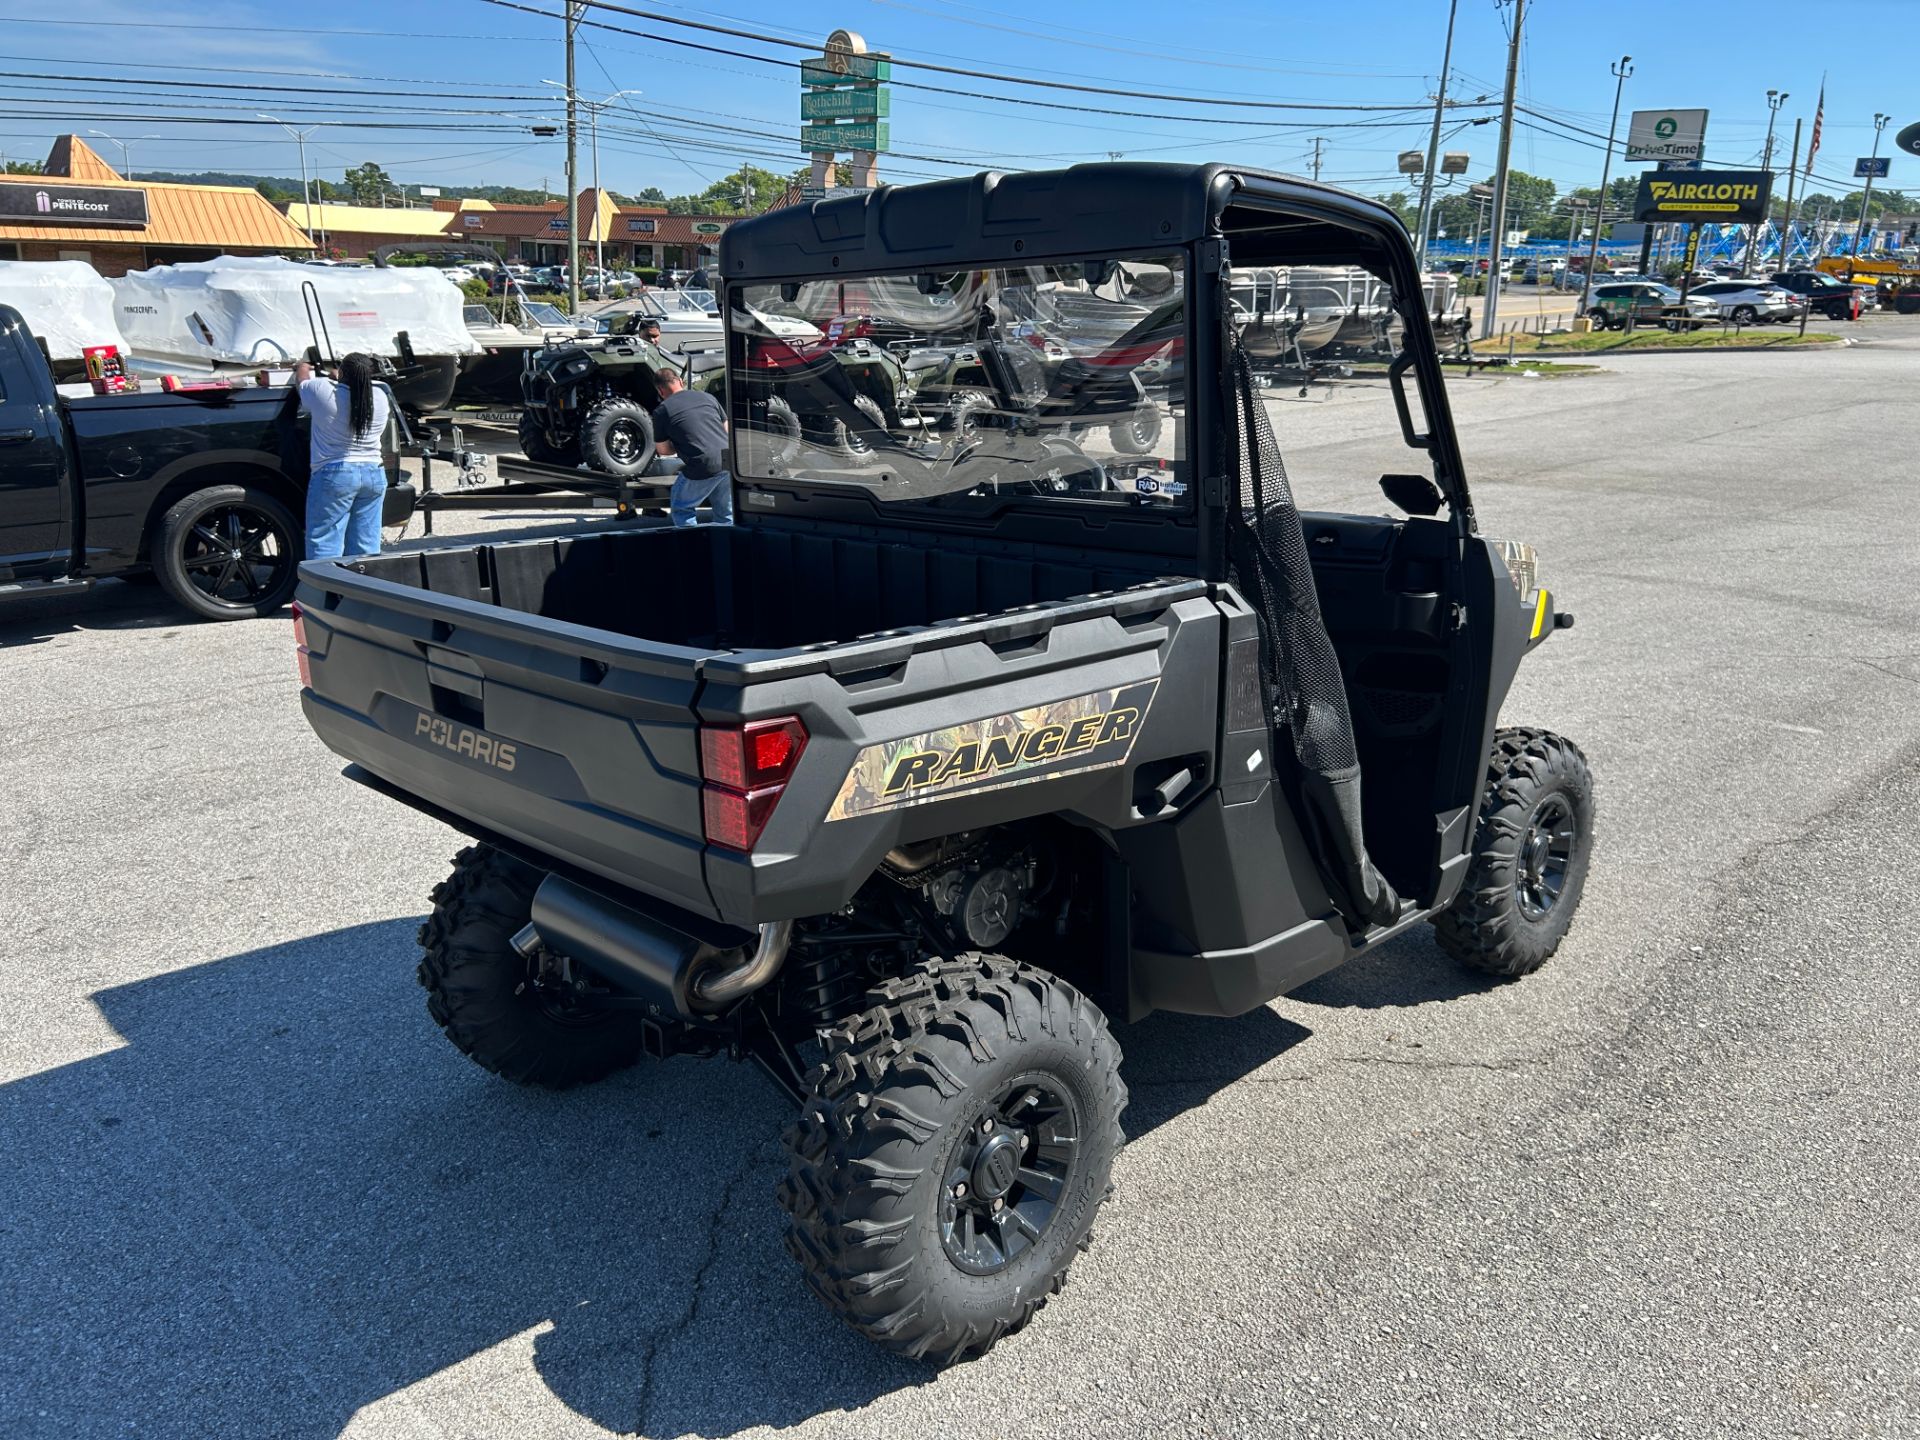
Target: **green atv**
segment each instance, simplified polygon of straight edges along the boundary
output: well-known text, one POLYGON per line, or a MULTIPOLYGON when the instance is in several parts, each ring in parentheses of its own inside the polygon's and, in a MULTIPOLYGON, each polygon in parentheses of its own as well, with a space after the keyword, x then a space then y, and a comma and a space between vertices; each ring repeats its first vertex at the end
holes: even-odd
POLYGON ((652 412, 658 401, 657 378, 670 370, 689 375, 692 386, 724 395, 724 367, 717 367, 701 375, 691 375, 691 362, 679 363, 645 339, 636 335, 610 337, 603 343, 556 345, 540 350, 522 376, 523 408, 518 435, 525 457, 538 463, 587 468, 622 478, 643 476, 657 464, 652 412))

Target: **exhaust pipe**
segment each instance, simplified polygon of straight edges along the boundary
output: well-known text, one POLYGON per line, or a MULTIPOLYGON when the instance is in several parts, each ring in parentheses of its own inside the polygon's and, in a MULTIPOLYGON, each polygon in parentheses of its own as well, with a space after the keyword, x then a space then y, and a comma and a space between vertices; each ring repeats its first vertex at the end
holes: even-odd
POLYGON ((540 943, 579 962, 618 990, 648 999, 686 1019, 709 1018, 772 980, 785 960, 792 929, 791 920, 761 925, 757 941, 727 943, 743 931, 704 924, 689 916, 694 925, 685 929, 550 873, 533 896, 531 924, 514 937, 513 945, 523 953, 540 943), (706 938, 690 932, 695 927, 707 931, 706 938))

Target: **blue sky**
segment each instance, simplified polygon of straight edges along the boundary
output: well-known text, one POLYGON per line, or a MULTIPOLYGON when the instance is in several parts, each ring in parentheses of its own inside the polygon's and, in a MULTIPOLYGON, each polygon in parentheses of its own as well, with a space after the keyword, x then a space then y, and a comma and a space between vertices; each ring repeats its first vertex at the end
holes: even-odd
MULTIPOLYGON (((1393 155, 1424 143, 1446 18, 1446 0, 1268 0, 1260 5, 1219 0, 1056 0, 1046 7, 1016 0, 713 0, 707 5, 628 0, 635 8, 814 42, 836 25, 860 30, 873 49, 973 70, 1041 76, 1122 90, 1125 97, 1033 90, 900 67, 895 76, 962 94, 895 88, 890 179, 911 179, 996 165, 1035 168, 1105 157, 1229 160, 1305 174, 1314 136, 1323 137, 1323 177, 1370 193, 1394 188, 1393 155), (1268 102, 1382 106, 1379 110, 1300 112, 1184 105, 1133 97, 1142 91, 1268 102), (1006 94, 1120 112, 1098 114, 1006 104, 1006 94)), ((393 128, 326 126, 308 140, 309 165, 335 179, 346 166, 375 159, 400 182, 562 184, 563 145, 525 130, 557 114, 557 93, 539 82, 562 77, 560 22, 480 0, 338 0, 305 6, 246 0, 83 0, 58 12, 42 0, 0 0, 0 67, 42 78, 9 78, 0 146, 8 158, 40 158, 55 131, 101 129, 131 141, 135 168, 298 174, 293 141, 273 127, 191 125, 178 116, 215 113, 236 121, 271 112, 300 126, 358 118, 393 128), (372 78, 317 82, 330 93, 204 91, 163 81, 302 84, 297 76, 268 71, 372 78)), ((1602 148, 1579 130, 1605 132, 1614 87, 1608 64, 1633 54, 1623 107, 1710 109, 1708 152, 1718 162, 1757 163, 1767 125, 1766 89, 1786 89, 1776 165, 1783 165, 1795 117, 1811 118, 1825 69, 1828 107, 1819 169, 1843 177, 1870 147, 1875 110, 1894 114, 1882 154, 1899 127, 1920 119, 1911 43, 1920 0, 1748 0, 1731 12, 1645 0, 1530 0, 1521 76, 1521 102, 1547 116, 1515 132, 1514 164, 1567 186, 1597 182, 1602 148)), ((749 159, 775 170, 799 167, 797 76, 775 65, 584 27, 578 63, 582 91, 643 90, 608 113, 600 163, 609 188, 695 192, 749 159)), ((1460 0, 1453 95, 1499 98, 1508 16, 1489 0, 1460 0)), ((800 54, 596 9, 589 17, 717 47, 792 58, 800 54)), ((1493 168, 1498 124, 1467 128, 1446 147, 1471 151, 1476 176, 1493 168)), ((1889 185, 1920 187, 1920 160, 1895 153, 1889 185)), ((529 9, 559 12, 559 0, 522 0, 529 9)), ((119 148, 90 136, 117 165, 119 148)))

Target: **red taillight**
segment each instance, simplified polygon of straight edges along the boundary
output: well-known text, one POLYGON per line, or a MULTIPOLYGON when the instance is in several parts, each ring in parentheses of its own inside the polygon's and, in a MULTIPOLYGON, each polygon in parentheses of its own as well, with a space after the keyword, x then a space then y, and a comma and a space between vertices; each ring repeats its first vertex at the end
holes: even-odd
POLYGON ((310 660, 311 652, 307 645, 303 609, 296 601, 291 608, 298 674, 302 689, 312 688, 312 680, 310 660))
POLYGON ((744 851, 750 850, 757 841, 806 746, 808 734, 800 719, 789 716, 732 726, 703 726, 700 731, 701 768, 703 779, 703 828, 709 842, 744 851))
POLYGON ((770 817, 784 787, 773 786, 746 794, 710 784, 703 788, 702 799, 704 836, 710 843, 745 852, 752 849, 770 817))

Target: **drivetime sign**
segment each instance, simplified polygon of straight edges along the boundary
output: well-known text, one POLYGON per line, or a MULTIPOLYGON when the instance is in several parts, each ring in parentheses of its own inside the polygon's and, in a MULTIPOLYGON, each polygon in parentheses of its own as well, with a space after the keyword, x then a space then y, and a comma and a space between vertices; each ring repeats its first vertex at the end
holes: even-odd
POLYGON ((1635 111, 1631 115, 1626 157, 1628 163, 1700 158, 1703 153, 1704 135, 1708 114, 1705 109, 1635 111))
POLYGON ((70 224, 90 226, 145 227, 149 222, 148 197, 146 189, 80 186, 49 183, 0 183, 0 220, 37 224, 70 224))

